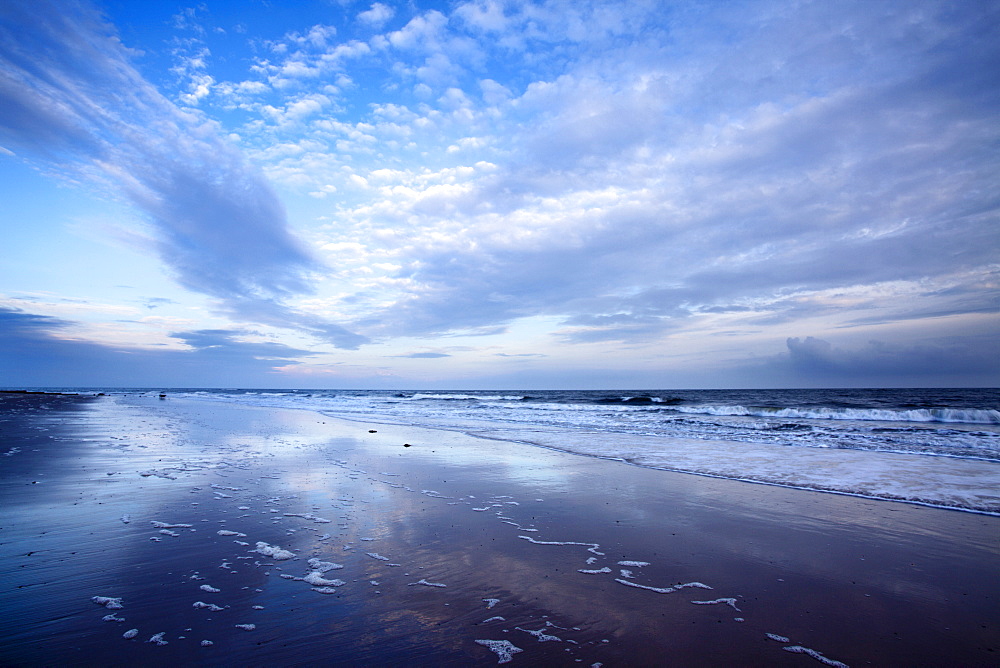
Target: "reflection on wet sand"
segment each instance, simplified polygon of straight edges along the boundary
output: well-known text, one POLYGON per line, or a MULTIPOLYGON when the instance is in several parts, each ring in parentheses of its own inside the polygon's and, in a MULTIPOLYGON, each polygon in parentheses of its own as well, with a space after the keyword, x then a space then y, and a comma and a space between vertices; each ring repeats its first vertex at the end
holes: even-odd
POLYGON ((309 412, 147 399, 106 398, 84 405, 71 404, 40 436, 30 409, 7 420, 24 434, 0 472, 5 518, 1 551, 6 592, 0 595, 7 618, 0 657, 4 663, 35 665, 76 662, 217 664, 488 665, 505 661, 526 665, 699 663, 703 665, 906 662, 931 655, 972 666, 989 657, 987 630, 996 585, 986 582, 997 550, 975 537, 999 522, 993 518, 674 474, 448 432, 340 421, 309 412), (960 606, 945 594, 968 589, 960 606), (929 620, 954 619, 948 629, 929 620))

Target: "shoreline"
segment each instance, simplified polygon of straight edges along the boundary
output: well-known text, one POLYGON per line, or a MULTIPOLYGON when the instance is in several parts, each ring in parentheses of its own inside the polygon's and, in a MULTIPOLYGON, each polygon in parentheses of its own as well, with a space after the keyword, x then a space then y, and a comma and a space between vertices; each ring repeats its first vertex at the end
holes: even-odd
POLYGON ((147 398, 84 399, 59 415, 1 415, 5 429, 20 425, 21 450, 0 462, 4 525, 0 538, 4 580, 11 583, 2 607, 19 615, 3 633, 3 661, 25 665, 100 659, 105 664, 278 664, 495 665, 504 639, 523 651, 512 654, 514 665, 663 665, 820 665, 800 647, 849 665, 880 663, 996 664, 998 521, 992 516, 683 474, 424 428, 347 421, 314 412, 147 398), (310 579, 344 582, 325 594, 302 580, 312 571, 308 558, 344 565, 310 579), (91 596, 122 597, 124 607, 118 614, 89 600, 91 596), (295 554, 278 561, 257 551, 258 541, 295 554), (121 636, 134 626, 140 633, 130 641, 121 636), (166 645, 148 641, 162 631, 166 645), (110 613, 127 621, 100 621, 110 613), (219 611, 193 608, 198 601, 219 611))
MULTIPOLYGON (((468 437, 522 445, 571 455, 621 463, 645 469, 813 492, 840 495, 865 499, 902 503, 938 509, 1000 517, 1000 495, 993 493, 990 500, 991 507, 973 507, 940 502, 884 492, 880 494, 844 490, 817 483, 805 485, 667 465, 660 465, 587 451, 580 446, 575 449, 544 442, 537 437, 540 433, 560 431, 552 427, 530 429, 511 427, 485 429, 481 426, 434 425, 430 424, 410 425, 403 422, 384 421, 378 417, 366 420, 352 414, 338 413, 334 410, 319 410, 307 407, 287 407, 287 409, 315 412, 330 418, 362 424, 369 423, 424 429, 460 434, 468 437), (533 438, 517 437, 509 434, 517 432, 533 434, 533 438)), ((993 460, 956 456, 880 451, 839 451, 835 457, 843 459, 859 456, 870 459, 877 457, 896 466, 909 460, 923 462, 923 457, 939 457, 947 461, 959 471, 954 475, 985 478, 983 465, 999 466, 993 460)), ((669 439, 628 434, 617 434, 568 429, 560 433, 571 435, 578 444, 586 440, 600 441, 615 438, 637 442, 647 440, 661 442, 669 439)), ((758 449, 780 452, 784 446, 738 443, 742 451, 758 449)), ((981 483, 979 492, 993 492, 1000 483, 1000 477, 995 475, 981 483)), ((702 447, 703 441, 673 438, 669 440, 683 446, 702 447)), ((686 453, 676 448, 670 452, 671 457, 684 460, 686 453)), ((737 464, 746 452, 738 452, 731 457, 737 464)), ((837 462, 842 468, 850 469, 850 462, 837 462)), ((928 483, 927 491, 933 490, 933 483, 928 483)))

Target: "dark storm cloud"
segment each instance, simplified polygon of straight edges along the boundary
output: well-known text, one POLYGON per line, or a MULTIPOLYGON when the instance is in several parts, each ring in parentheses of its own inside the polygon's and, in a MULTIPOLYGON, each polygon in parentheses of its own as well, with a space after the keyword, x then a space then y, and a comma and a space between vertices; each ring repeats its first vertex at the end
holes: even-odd
POLYGON ((276 343, 240 341, 244 332, 233 330, 198 330, 173 334, 189 346, 189 350, 153 350, 122 346, 108 346, 69 337, 74 322, 0 306, 0 376, 7 384, 15 382, 20 386, 171 386, 180 387, 234 385, 257 387, 282 384, 274 368, 294 364, 311 353, 276 343))

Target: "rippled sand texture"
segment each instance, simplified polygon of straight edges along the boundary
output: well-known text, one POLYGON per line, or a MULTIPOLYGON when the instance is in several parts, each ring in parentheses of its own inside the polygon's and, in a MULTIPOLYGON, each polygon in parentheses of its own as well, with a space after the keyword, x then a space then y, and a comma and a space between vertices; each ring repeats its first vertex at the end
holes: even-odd
POLYGON ((441 431, 334 420, 315 413, 140 397, 86 399, 2 396, 0 473, 1 663, 5 665, 99 664, 106 665, 644 665, 996 665, 999 583, 996 574, 1000 518, 673 473, 441 431))

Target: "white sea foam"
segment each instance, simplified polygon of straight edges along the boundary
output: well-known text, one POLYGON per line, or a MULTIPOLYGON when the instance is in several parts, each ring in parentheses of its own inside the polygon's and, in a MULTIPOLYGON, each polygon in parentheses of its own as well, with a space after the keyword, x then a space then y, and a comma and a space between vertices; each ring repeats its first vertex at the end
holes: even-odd
POLYGON ((500 603, 500 599, 492 598, 486 598, 481 600, 487 604, 487 610, 492 608, 499 603, 500 603))
POLYGON ((256 544, 256 549, 253 551, 263 555, 268 556, 278 561, 291 559, 295 557, 294 553, 276 546, 269 545, 268 543, 258 541, 256 544))
POLYGON ((608 567, 604 567, 600 569, 578 569, 578 572, 586 574, 595 574, 610 573, 613 571, 608 567))
POLYGON ((229 530, 219 530, 216 535, 225 536, 229 536, 246 537, 245 533, 229 530))
POLYGON ((146 642, 148 643, 152 643, 156 645, 161 646, 168 644, 168 641, 164 640, 165 632, 159 632, 150 637, 146 642))
POLYGON ((720 416, 744 416, 778 418, 792 418, 820 420, 881 421, 892 422, 994 424, 1000 424, 1000 411, 991 409, 963 409, 937 408, 913 410, 833 407, 791 408, 762 407, 735 405, 698 405, 694 406, 675 406, 670 409, 680 413, 720 416))
POLYGON ((130 639, 134 638, 139 635, 139 630, 133 628, 123 633, 122 637, 126 639, 130 639))
POLYGON ((210 611, 220 611, 224 610, 224 608, 214 604, 211 604, 200 601, 197 601, 191 605, 197 609, 206 609, 210 611))
POLYGON ((605 554, 596 550, 601 546, 595 543, 590 543, 567 541, 541 541, 529 536, 517 536, 521 539, 527 540, 533 544, 540 545, 578 546, 588 547, 588 551, 601 556, 605 554))
POLYGON ((736 604, 736 598, 720 598, 712 600, 702 601, 691 601, 692 604, 703 605, 724 604, 728 605, 737 611, 741 611, 736 604))
POLYGON ((814 490, 1000 514, 1000 462, 906 453, 834 448, 807 447, 755 442, 685 438, 668 438, 628 434, 506 430, 503 437, 562 451, 624 461, 645 467, 814 490))
POLYGON ((256 625, 251 623, 247 623, 245 624, 239 624, 233 625, 237 628, 248 631, 256 630, 256 625))
POLYGON ((523 651, 522 649, 515 646, 509 641, 505 640, 481 640, 477 639, 475 642, 486 647, 497 654, 499 658, 498 664, 502 664, 510 662, 515 654, 523 651))
POLYGON ((183 528, 190 528, 194 526, 192 524, 176 523, 167 523, 159 521, 152 521, 151 523, 154 528, 164 529, 183 528))
POLYGON ((622 561, 618 561, 617 564, 622 566, 641 567, 650 565, 650 562, 636 561, 624 560, 622 561))
POLYGON ((94 603, 104 606, 106 609, 113 610, 123 609, 122 598, 118 597, 93 596, 91 599, 94 603))
POLYGON ((307 562, 312 569, 320 573, 324 573, 333 570, 339 570, 345 567, 341 564, 321 560, 317 558, 310 558, 307 562))
POLYGON ((221 592, 221 589, 212 586, 207 584, 205 584, 198 587, 202 590, 211 593, 216 593, 221 592))
POLYGON ((504 617, 498 616, 494 616, 484 620, 480 623, 487 623, 495 621, 506 621, 504 617))
POLYGON ((367 555, 368 556, 372 558, 378 560, 387 561, 390 559, 389 558, 373 552, 369 552, 371 553, 366 553, 367 555))
POLYGON ((533 631, 519 627, 515 627, 516 630, 522 631, 530 634, 536 637, 539 642, 547 642, 551 641, 562 642, 561 638, 544 633, 544 629, 545 628, 533 631))
POLYGON ((615 581, 627 586, 638 588, 662 594, 671 593, 677 591, 675 588, 671 587, 661 588, 638 584, 624 579, 617 579, 616 577, 615 581))
POLYGON ((797 645, 795 646, 787 646, 782 649, 789 652, 806 654, 826 665, 831 666, 834 668, 850 668, 847 664, 826 657, 815 650, 797 645))
POLYGON ((661 588, 644 585, 624 579, 616 578, 615 581, 627 586, 643 589, 663 594, 676 592, 681 589, 693 587, 697 588, 712 589, 712 587, 699 582, 693 582, 674 585, 670 587, 661 588))
POLYGON ((427 581, 426 579, 422 579, 413 583, 409 583, 410 586, 417 585, 426 585, 424 586, 443 588, 448 586, 442 583, 438 583, 427 581))
POLYGON ((329 580, 322 577, 321 573, 317 571, 314 571, 307 574, 302 580, 311 585, 319 587, 337 587, 345 585, 345 581, 338 579, 329 580))
POLYGON ((770 639, 782 643, 786 643, 791 642, 789 638, 777 634, 769 633, 764 634, 770 639))

